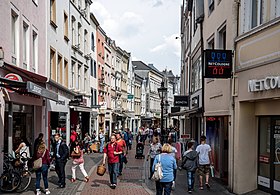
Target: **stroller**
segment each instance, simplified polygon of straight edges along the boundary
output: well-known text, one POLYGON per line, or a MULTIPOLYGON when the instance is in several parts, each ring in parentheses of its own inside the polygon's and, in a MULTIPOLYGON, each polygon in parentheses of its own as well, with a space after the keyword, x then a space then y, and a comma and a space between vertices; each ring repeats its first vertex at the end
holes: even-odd
POLYGON ((141 158, 145 158, 144 154, 143 156, 144 150, 144 144, 142 142, 138 142, 136 146, 136 153, 135 157, 136 159, 141 158))

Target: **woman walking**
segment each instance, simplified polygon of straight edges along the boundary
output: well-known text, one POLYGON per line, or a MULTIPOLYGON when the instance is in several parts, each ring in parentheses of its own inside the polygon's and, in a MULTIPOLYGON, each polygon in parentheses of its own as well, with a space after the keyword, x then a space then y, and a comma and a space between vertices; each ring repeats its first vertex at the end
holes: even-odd
POLYGON ((35 155, 35 160, 42 158, 42 167, 36 170, 36 194, 39 195, 41 194, 40 187, 41 174, 43 177, 44 184, 45 190, 45 194, 50 194, 50 192, 48 188, 48 171, 50 164, 50 155, 48 150, 46 147, 45 143, 42 141, 41 141, 38 146, 35 155))
POLYGON ((164 195, 170 195, 171 193, 172 181, 173 183, 174 177, 174 170, 177 169, 176 161, 172 155, 169 154, 172 152, 172 148, 171 145, 167 144, 164 144, 162 148, 162 153, 156 156, 154 161, 153 168, 153 172, 155 169, 155 167, 158 162, 162 163, 161 164, 163 176, 159 181, 156 181, 156 195, 162 195, 162 194, 164 190, 164 195))
POLYGON ((193 151, 194 146, 194 142, 188 142, 187 146, 188 148, 188 150, 184 153, 183 158, 182 165, 181 167, 187 171, 187 175, 188 191, 191 194, 193 190, 194 186, 194 178, 195 172, 198 166, 198 154, 194 149, 193 151))
POLYGON ((154 137, 151 144, 150 143, 150 148, 147 160, 148 160, 150 156, 150 175, 149 179, 151 179, 153 174, 152 168, 153 166, 154 160, 156 156, 156 155, 160 154, 162 147, 162 146, 159 142, 159 141, 158 137, 154 137))
POLYGON ((76 169, 78 165, 80 169, 85 178, 85 182, 88 182, 89 180, 88 174, 87 173, 84 168, 84 162, 83 153, 83 149, 82 151, 80 145, 82 144, 76 140, 75 142, 75 146, 71 154, 72 159, 73 157, 72 166, 72 177, 71 181, 72 183, 76 181, 76 169))

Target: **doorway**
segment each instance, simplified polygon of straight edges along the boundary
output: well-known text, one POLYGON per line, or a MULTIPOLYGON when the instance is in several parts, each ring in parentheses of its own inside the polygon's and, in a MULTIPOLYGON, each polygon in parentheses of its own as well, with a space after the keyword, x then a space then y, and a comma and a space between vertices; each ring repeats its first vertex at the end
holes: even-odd
POLYGON ((259 117, 259 144, 258 167, 258 187, 262 190, 266 191, 272 194, 280 194, 280 116, 274 116, 270 117, 259 117))

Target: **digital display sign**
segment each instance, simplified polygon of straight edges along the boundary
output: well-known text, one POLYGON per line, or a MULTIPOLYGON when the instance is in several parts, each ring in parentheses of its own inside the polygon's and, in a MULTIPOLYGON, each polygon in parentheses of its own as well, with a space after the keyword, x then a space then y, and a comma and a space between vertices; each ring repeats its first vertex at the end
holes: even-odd
POLYGON ((208 49, 204 51, 205 55, 205 73, 204 77, 207 78, 231 78, 232 68, 232 51, 230 50, 208 50, 208 49))

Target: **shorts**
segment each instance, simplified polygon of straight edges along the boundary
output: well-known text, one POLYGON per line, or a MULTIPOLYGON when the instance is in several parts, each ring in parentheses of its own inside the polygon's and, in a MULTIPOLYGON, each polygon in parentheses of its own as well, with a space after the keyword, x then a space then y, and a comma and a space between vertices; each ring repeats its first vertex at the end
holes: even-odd
POLYGON ((204 174, 209 174, 210 172, 210 164, 205 164, 207 165, 199 165, 198 170, 198 175, 201 176, 206 175, 204 174))

